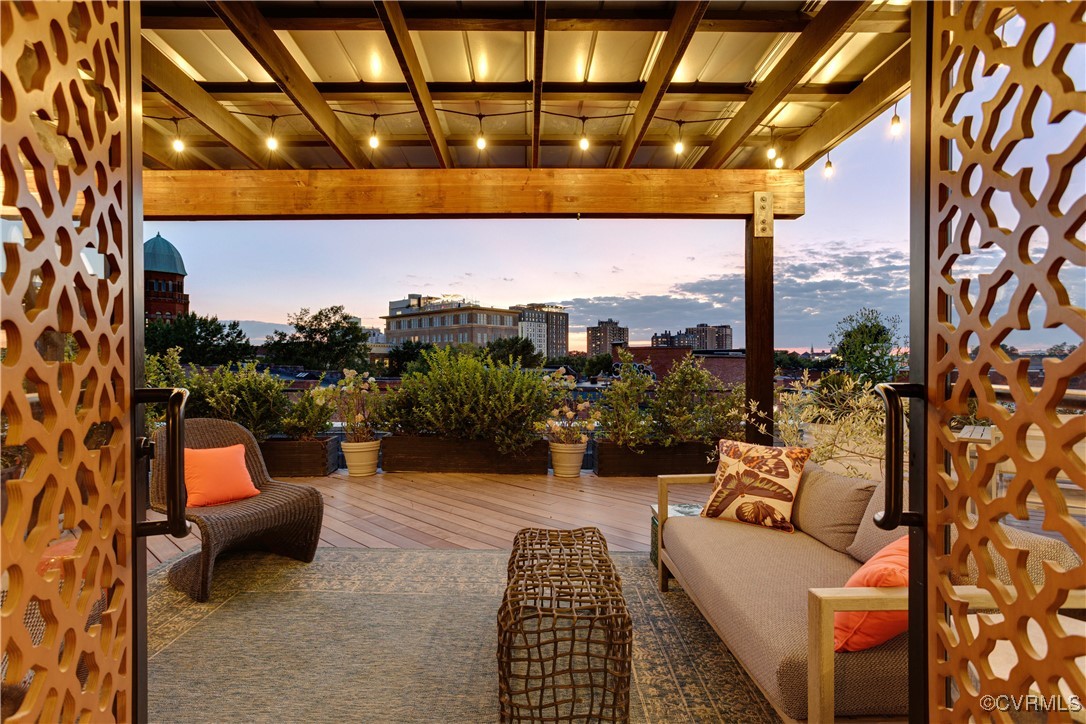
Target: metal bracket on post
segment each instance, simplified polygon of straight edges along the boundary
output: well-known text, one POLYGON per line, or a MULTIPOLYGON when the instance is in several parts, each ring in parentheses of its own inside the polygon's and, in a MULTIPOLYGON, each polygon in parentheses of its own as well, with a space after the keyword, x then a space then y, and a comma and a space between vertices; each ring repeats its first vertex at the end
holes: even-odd
POLYGON ((774 235, 773 198, 772 192, 754 192, 754 217, 755 237, 771 237, 774 235))

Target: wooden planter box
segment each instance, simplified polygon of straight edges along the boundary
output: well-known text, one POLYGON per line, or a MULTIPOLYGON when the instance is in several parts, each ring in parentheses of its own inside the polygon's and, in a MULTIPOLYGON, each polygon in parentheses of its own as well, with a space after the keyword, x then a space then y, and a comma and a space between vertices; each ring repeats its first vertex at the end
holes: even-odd
POLYGON ((383 438, 381 450, 382 460, 381 467, 384 472, 412 471, 429 472, 459 472, 515 474, 547 474, 549 459, 549 445, 543 440, 515 454, 500 453, 494 444, 486 441, 450 439, 435 437, 393 435, 383 438))
POLYGON ((309 441, 270 438, 259 444, 269 474, 272 478, 283 477, 317 477, 329 475, 338 468, 340 446, 338 436, 329 436, 309 441))
POLYGON ((670 447, 650 446, 642 449, 642 453, 637 453, 613 443, 601 441, 596 445, 595 468, 596 474, 601 477, 645 477, 666 474, 710 473, 715 471, 717 466, 716 462, 707 462, 706 459, 713 446, 700 443, 680 443, 670 447))

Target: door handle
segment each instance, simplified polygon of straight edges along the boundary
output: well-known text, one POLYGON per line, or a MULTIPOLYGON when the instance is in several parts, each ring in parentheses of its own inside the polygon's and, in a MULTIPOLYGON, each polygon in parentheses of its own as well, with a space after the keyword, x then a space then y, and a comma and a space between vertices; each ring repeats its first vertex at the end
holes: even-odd
POLYGON ((887 474, 885 489, 885 509, 874 516, 875 525, 884 530, 892 530, 901 526, 924 526, 924 518, 922 513, 904 510, 904 434, 902 397, 924 400, 925 390, 923 385, 912 383, 881 383, 875 386, 874 392, 882 399, 886 412, 885 441, 886 468, 887 474))
MULTIPOLYGON (((185 518, 187 492, 184 482, 184 423, 185 407, 189 393, 186 388, 140 388, 135 391, 135 404, 166 403, 166 495, 167 519, 157 521, 142 521, 136 524, 135 532, 137 536, 145 536, 167 534, 180 538, 189 534, 192 525, 185 518)), ((146 438, 137 438, 137 454, 150 456, 154 455, 154 443, 146 438)))

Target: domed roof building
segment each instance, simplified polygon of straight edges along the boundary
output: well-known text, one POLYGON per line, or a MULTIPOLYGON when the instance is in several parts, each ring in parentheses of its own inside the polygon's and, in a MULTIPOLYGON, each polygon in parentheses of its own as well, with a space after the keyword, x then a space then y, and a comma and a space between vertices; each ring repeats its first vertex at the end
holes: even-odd
POLYGON ((184 291, 184 279, 187 275, 183 259, 175 246, 157 232, 155 237, 145 242, 144 249, 144 279, 145 319, 150 320, 158 320, 171 322, 179 315, 189 313, 189 297, 184 291))

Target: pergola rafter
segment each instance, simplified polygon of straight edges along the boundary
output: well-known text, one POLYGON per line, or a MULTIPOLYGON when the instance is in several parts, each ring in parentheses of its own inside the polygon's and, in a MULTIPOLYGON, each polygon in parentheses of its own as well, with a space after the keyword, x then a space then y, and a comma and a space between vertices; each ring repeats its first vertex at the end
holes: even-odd
POLYGON ((211 7, 302 113, 327 140, 330 147, 352 168, 371 168, 372 164, 360 150, 351 133, 347 130, 298 63, 254 4, 211 0, 211 7))

